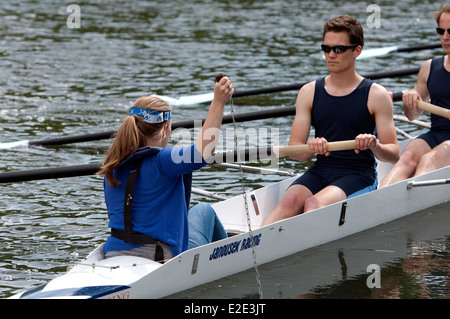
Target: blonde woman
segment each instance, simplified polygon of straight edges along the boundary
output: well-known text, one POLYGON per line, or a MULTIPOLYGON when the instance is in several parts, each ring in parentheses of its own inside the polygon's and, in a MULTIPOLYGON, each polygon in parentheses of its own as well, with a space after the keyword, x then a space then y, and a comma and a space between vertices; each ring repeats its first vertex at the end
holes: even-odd
POLYGON ((171 130, 172 107, 161 99, 154 97, 143 97, 138 99, 130 109, 129 115, 118 130, 116 137, 105 158, 101 169, 98 174, 105 175, 104 189, 111 233, 104 246, 105 258, 121 255, 134 255, 158 261, 171 258, 190 248, 226 237, 226 233, 211 206, 207 204, 195 205, 188 213, 190 188, 189 181, 189 174, 206 165, 217 144, 224 108, 234 90, 231 81, 225 76, 215 84, 214 95, 202 130, 194 144, 181 148, 167 148, 171 130))

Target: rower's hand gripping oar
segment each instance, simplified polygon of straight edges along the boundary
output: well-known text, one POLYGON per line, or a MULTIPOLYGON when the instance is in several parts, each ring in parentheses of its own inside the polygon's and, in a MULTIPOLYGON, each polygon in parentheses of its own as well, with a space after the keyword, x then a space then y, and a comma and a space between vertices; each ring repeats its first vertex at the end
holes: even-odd
MULTIPOLYGON (((418 101, 418 106, 421 110, 429 112, 442 117, 450 119, 450 109, 448 109, 432 104, 419 100, 418 101)), ((388 91, 393 101, 397 101, 402 99, 403 93, 404 92, 396 92, 388 91)))
POLYGON ((418 108, 423 109, 421 110, 427 111, 436 115, 446 118, 450 119, 450 110, 436 105, 421 101, 418 101, 418 108))

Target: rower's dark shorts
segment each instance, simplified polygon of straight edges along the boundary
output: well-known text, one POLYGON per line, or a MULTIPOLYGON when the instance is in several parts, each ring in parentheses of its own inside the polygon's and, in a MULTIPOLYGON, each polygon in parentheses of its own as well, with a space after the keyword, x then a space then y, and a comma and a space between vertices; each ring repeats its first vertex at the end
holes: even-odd
POLYGON ((345 193, 348 198, 368 192, 376 189, 378 183, 376 173, 372 174, 359 173, 352 169, 346 168, 339 168, 315 165, 306 172, 291 184, 291 186, 297 184, 305 186, 314 194, 315 194, 324 188, 332 185, 341 188, 345 193))
POLYGON ((450 140, 450 131, 442 130, 430 130, 429 132, 419 135, 417 138, 423 139, 430 146, 431 150, 440 144, 448 140, 450 140))

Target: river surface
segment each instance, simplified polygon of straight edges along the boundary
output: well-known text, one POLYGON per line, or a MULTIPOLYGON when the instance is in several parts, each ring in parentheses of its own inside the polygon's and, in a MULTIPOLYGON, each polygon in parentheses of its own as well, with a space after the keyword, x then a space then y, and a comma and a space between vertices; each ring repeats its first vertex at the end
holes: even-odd
MULTIPOLYGON (((233 80, 236 91, 306 82, 328 73, 320 49, 323 22, 338 15, 351 14, 364 25, 366 49, 395 45, 410 46, 438 42, 430 12, 440 7, 438 2, 427 3, 412 0, 378 1, 374 10, 367 1, 245 1, 241 0, 165 1, 83 1, 70 7, 68 2, 52 0, 2 0, 0 8, 0 143, 39 140, 116 130, 135 99, 142 95, 159 94, 175 97, 212 92, 215 74, 223 72, 233 80)), ((392 224, 388 230, 379 228, 310 250, 261 267, 262 287, 266 298, 446 298, 449 294, 449 205, 445 204, 420 213, 429 223, 429 232, 422 231, 423 220, 414 216, 392 224), (382 254, 381 271, 388 283, 377 291, 364 289, 368 253, 382 254), (342 272, 343 262, 349 270, 342 272)), ((84 257, 108 237, 107 214, 103 197, 102 178, 98 176, 79 177, 0 184, 0 297, 8 297, 17 292, 46 282, 66 271, 69 265, 84 257)), ((98 141, 48 147, 40 146, 7 147, 0 151, 0 172, 99 163, 112 141, 98 141)), ((176 296, 182 298, 253 298, 257 292, 254 270, 245 272, 176 296)), ((293 116, 237 124, 249 137, 239 142, 241 147, 255 147, 262 144, 287 145, 293 116)), ((362 74, 418 67, 427 59, 441 55, 442 51, 438 49, 392 54, 357 62, 357 70, 362 74)), ((240 194, 239 173, 235 170, 207 167, 194 174, 194 187, 229 196, 240 194)), ((297 91, 287 91, 233 99, 235 113, 294 106, 297 91)), ((173 121, 205 118, 208 103, 173 107, 173 121)), ((412 76, 378 79, 380 84, 395 93, 413 87, 416 77, 412 76)), ((247 189, 255 189, 283 179, 280 175, 245 174, 247 189)), ((313 164, 281 160, 278 169, 301 172, 313 164)), ((233 133, 232 125, 224 125, 222 149, 232 148, 233 133)), ((397 128, 417 136, 426 129, 408 123, 396 122, 397 128)), ((192 203, 215 200, 193 194, 192 203)), ((394 113, 402 116, 402 106, 398 102, 394 104, 394 113)), ((191 129, 188 137, 183 142, 194 141, 195 132, 191 129)), ((419 120, 428 121, 430 117, 424 113, 419 120)), ((170 145, 181 143, 175 136, 170 145)))

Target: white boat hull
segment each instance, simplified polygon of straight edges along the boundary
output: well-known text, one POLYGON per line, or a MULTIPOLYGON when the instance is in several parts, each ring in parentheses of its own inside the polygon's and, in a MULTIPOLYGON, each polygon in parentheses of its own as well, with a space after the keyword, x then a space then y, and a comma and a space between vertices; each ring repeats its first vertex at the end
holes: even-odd
MULTIPOLYGON (((164 264, 160 264, 143 258, 133 257, 117 257, 103 260, 102 245, 93 251, 88 257, 65 274, 56 278, 44 286, 15 296, 13 298, 160 298, 252 268, 254 264, 243 196, 239 196, 212 205, 226 228, 239 232, 235 236, 184 252, 164 264)), ((265 215, 269 213, 284 194, 285 190, 296 177, 257 190, 248 194, 249 211, 252 230, 255 241, 256 263, 262 264, 332 241, 345 237, 444 202, 450 199, 448 186, 442 185, 408 189, 408 180, 307 213, 260 228, 260 224, 265 215), (257 216, 250 195, 255 196, 260 212, 257 216)), ((439 179, 450 176, 450 166, 413 179, 414 181, 439 179)))

